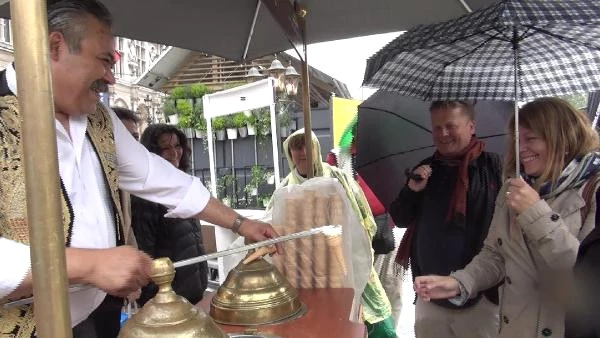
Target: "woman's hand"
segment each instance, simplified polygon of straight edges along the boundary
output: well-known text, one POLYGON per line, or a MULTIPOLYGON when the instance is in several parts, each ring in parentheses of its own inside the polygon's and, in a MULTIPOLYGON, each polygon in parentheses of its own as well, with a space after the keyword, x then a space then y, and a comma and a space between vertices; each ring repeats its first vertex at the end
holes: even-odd
POLYGON ((540 198, 539 194, 521 178, 511 178, 508 182, 509 186, 506 192, 506 198, 508 206, 514 211, 517 215, 520 214, 535 204, 540 198))
POLYGON ((420 276, 415 278, 414 289, 418 296, 425 301, 429 301, 432 299, 445 299, 457 296, 460 292, 459 284, 458 280, 450 276, 426 275, 428 276, 420 276))

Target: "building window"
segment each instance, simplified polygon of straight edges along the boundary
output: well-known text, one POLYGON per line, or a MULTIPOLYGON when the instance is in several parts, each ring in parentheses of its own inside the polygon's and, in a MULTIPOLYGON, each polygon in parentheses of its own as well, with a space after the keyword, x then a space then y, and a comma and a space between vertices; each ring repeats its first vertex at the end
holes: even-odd
POLYGON ((146 53, 145 43, 141 41, 135 41, 135 53, 137 64, 136 71, 134 75, 137 77, 141 76, 145 71, 146 70, 147 60, 148 57, 146 53))
POLYGON ((116 46, 115 47, 116 51, 120 54, 120 58, 119 59, 116 63, 114 69, 114 73, 116 77, 121 78, 125 75, 124 72, 124 61, 125 55, 124 53, 125 49, 125 45, 124 38, 120 37, 117 37, 115 42, 116 46))
POLYGON ((11 31, 10 20, 6 19, 0 19, 0 41, 3 42, 8 43, 12 43, 12 36, 11 31))

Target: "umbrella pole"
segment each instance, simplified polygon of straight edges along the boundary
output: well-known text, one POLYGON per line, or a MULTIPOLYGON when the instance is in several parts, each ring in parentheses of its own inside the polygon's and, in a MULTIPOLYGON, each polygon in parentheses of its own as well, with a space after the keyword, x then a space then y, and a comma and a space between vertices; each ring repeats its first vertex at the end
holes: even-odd
POLYGON ((68 338, 72 336, 69 304, 63 224, 60 202, 60 197, 56 133, 54 126, 54 107, 50 71, 46 4, 46 0, 31 0, 27 1, 11 1, 10 6, 14 36, 15 55, 20 108, 23 119, 22 125, 23 159, 26 183, 27 217, 30 245, 34 295, 36 299, 35 311, 36 331, 38 337, 64 337, 68 338))
POLYGON ((255 9, 251 26, 249 32, 247 40, 245 46, 242 60, 246 60, 248 50, 253 36, 257 18, 258 14, 260 10, 261 2, 260 0, 255 1, 257 2, 255 9))
POLYGON ((512 41, 514 60, 513 64, 514 70, 514 115, 515 121, 514 125, 515 149, 515 178, 519 178, 520 174, 519 137, 519 114, 518 103, 520 99, 519 86, 519 66, 518 68, 519 60, 518 33, 516 27, 513 27, 513 36, 512 41))
POLYGON ((302 80, 303 102, 304 125, 305 133, 306 160, 309 168, 310 168, 307 173, 307 178, 312 178, 314 175, 314 168, 313 161, 319 160, 321 159, 314 159, 313 157, 311 116, 310 105, 309 78, 307 56, 307 47, 305 42, 303 45, 304 57, 302 61, 302 80))

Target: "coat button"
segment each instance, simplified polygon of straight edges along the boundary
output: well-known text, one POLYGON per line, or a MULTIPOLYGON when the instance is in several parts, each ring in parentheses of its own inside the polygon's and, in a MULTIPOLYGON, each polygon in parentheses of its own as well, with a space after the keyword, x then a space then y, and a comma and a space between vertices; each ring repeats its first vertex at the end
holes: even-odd
POLYGON ((511 278, 507 276, 505 279, 505 280, 507 283, 508 284, 512 284, 511 278))
POLYGON ((505 316, 503 316, 503 321, 506 325, 507 324, 509 323, 509 319, 505 316))
POLYGON ((551 215, 550 219, 554 222, 558 221, 560 217, 559 216, 559 215, 555 213, 551 215))
POLYGON ((541 332, 543 336, 547 337, 552 335, 552 330, 548 328, 544 328, 541 332))
POLYGON ((500 245, 502 245, 502 240, 503 239, 499 238, 497 240, 498 245, 502 246, 500 245))

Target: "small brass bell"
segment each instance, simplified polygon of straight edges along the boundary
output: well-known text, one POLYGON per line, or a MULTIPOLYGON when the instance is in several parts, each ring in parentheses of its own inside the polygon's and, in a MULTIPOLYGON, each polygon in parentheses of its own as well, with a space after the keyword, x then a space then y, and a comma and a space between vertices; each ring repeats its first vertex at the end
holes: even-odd
POLYGON ((151 277, 159 289, 155 297, 148 301, 141 310, 128 320, 119 333, 119 338, 191 337, 224 338, 228 337, 205 312, 195 307, 182 297, 177 295, 172 289, 171 285, 175 273, 173 263, 167 258, 160 258, 153 261, 151 277))

